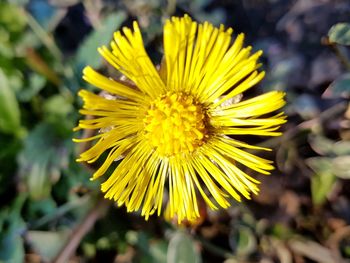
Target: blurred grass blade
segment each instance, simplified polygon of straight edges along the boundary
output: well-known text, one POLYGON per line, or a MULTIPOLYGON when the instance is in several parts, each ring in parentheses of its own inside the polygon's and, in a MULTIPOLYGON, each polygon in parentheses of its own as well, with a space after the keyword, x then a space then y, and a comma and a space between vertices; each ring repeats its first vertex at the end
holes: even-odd
POLYGON ((0 131, 11 134, 19 134, 21 126, 20 121, 20 112, 19 105, 13 90, 10 87, 6 76, 0 68, 0 131))
POLYGON ((305 241, 293 239, 288 242, 291 249, 296 254, 304 256, 316 262, 325 263, 334 263, 338 262, 335 257, 328 248, 324 247, 318 243, 308 240, 305 241))
POLYGON ((58 86, 61 84, 61 81, 57 74, 53 71, 50 67, 40 56, 34 49, 29 49, 28 47, 26 54, 26 60, 28 65, 31 69, 44 76, 52 83, 58 86))
POLYGON ((83 207, 87 207, 92 202, 93 198, 92 199, 90 195, 86 195, 72 200, 62 205, 56 209, 53 213, 47 214, 38 220, 31 224, 31 228, 34 229, 41 227, 46 224, 61 217, 65 214, 74 209, 76 209, 83 206, 83 207))

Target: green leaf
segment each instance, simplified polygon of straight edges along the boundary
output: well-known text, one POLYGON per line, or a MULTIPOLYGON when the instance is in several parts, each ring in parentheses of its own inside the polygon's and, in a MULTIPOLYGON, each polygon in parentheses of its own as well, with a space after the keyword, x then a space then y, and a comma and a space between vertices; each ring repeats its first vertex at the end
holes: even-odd
POLYGON ((168 248, 167 257, 167 262, 170 263, 192 263, 201 262, 201 259, 199 254, 195 249, 194 243, 192 238, 186 233, 181 231, 177 231, 170 240, 168 248))
POLYGON ((331 140, 323 136, 312 136, 309 140, 310 145, 314 151, 321 155, 328 155, 334 152, 331 150, 333 149, 334 141, 331 140))
POLYGON ((101 22, 101 27, 97 29, 93 32, 84 40, 77 53, 76 59, 76 63, 79 68, 89 65, 95 68, 97 68, 101 65, 102 59, 97 50, 97 48, 103 45, 108 45, 113 36, 113 33, 119 28, 122 23, 126 18, 125 12, 119 11, 120 12, 113 13, 106 17, 104 21, 101 22))
POLYGON ((31 228, 34 229, 40 228, 44 225, 56 220, 69 212, 74 213, 78 210, 85 209, 91 209, 93 197, 92 199, 90 195, 86 195, 82 197, 70 198, 72 199, 58 207, 57 207, 55 202, 51 198, 45 199, 41 201, 29 202, 28 214, 31 219, 35 217, 35 214, 43 214, 45 215, 31 223, 31 228))
MULTIPOLYGON (((49 214, 55 213, 57 209, 57 205, 53 199, 51 198, 46 198, 48 199, 44 199, 32 202, 28 202, 26 209, 27 213, 26 212, 27 218, 31 220, 30 221, 34 220, 38 218, 38 216, 41 220, 43 215, 45 215, 45 216, 49 214)), ((31 228, 33 228, 33 224, 31 223, 31 228)))
POLYGON ((20 124, 20 111, 18 102, 13 91, 10 87, 7 78, 0 68, 0 113, 1 111, 0 118, 0 131, 11 134, 19 134, 21 129, 20 124))
POLYGON ((37 200, 41 199, 50 195, 51 187, 51 183, 49 178, 48 169, 48 158, 41 158, 43 159, 32 164, 31 168, 30 166, 30 171, 27 175, 27 185, 31 194, 32 198, 37 200))
POLYGON ((20 214, 23 204, 26 198, 25 195, 19 195, 14 201, 10 207, 4 208, 0 212, 0 262, 4 262, 19 263, 24 262, 24 251, 23 240, 21 235, 24 231, 26 227, 25 223, 20 214))
POLYGON ((167 243, 163 240, 152 239, 148 234, 142 231, 135 231, 131 230, 126 233, 126 241, 133 246, 137 247, 138 253, 139 251, 140 259, 136 262, 149 263, 165 263, 167 258, 167 243))
POLYGON ((53 115, 58 115, 65 116, 71 112, 72 112, 74 108, 73 107, 71 103, 61 95, 57 94, 58 95, 51 96, 49 99, 45 101, 44 105, 44 109, 45 113, 53 115))
POLYGON ((64 245, 69 237, 70 231, 68 230, 63 230, 54 232, 48 231, 28 231, 26 235, 26 239, 33 249, 37 252, 43 257, 44 261, 51 261, 57 254, 64 245))
POLYGON ((19 173, 24 179, 29 191, 31 197, 36 200, 48 197, 51 191, 51 185, 57 182, 60 176, 60 170, 67 165, 68 160, 67 159, 66 149, 62 138, 58 137, 54 128, 50 125, 46 123, 41 123, 35 127, 24 141, 24 147, 19 156, 18 160, 20 168, 19 169, 19 173))
POLYGON ((340 156, 333 159, 332 160, 332 170, 335 176, 345 179, 350 179, 350 155, 345 155, 347 156, 340 156))
POLYGON ((350 155, 350 141, 338 141, 340 142, 336 142, 333 146, 333 150, 334 154, 339 156, 344 155, 350 155))
POLYGON ((280 240, 287 240, 291 238, 294 234, 292 229, 282 223, 277 223, 275 224, 274 224, 271 230, 273 236, 274 236, 280 240))
POLYGON ((237 250, 237 254, 240 255, 247 255, 253 252, 256 248, 256 240, 251 230, 247 227, 241 227, 239 230, 239 236, 237 250))
POLYGON ((319 174, 315 174, 311 179, 311 186, 312 198, 313 202, 315 205, 319 205, 323 204, 326 200, 328 195, 331 191, 333 187, 335 180, 335 176, 330 172, 324 172, 319 174))
POLYGON ((315 157, 311 158, 307 158, 306 162, 315 172, 311 179, 311 190, 313 203, 316 205, 320 205, 324 203, 329 193, 331 192, 335 182, 336 178, 333 171, 332 164, 332 158, 322 157, 315 157))
POLYGON ((338 97, 346 98, 350 98, 350 73, 345 73, 347 74, 344 74, 338 78, 333 82, 330 85, 325 91, 322 96, 322 97, 327 98, 340 98, 338 97))
POLYGON ((337 142, 329 139, 323 136, 312 136, 309 141, 310 145, 314 151, 321 155, 332 157, 333 156, 349 155, 350 153, 350 141, 339 141, 337 142))
POLYGON ((256 240, 252 231, 249 227, 243 225, 239 225, 231 232, 229 241, 232 249, 238 257, 245 257, 253 252, 256 248, 256 240))
POLYGON ((330 42, 339 44, 344 45, 350 45, 350 24, 348 23, 338 23, 331 27, 331 28, 328 33, 328 35, 330 42))
MULTIPOLYGON (((345 156, 329 157, 315 157, 307 159, 306 162, 315 172, 316 174, 323 175, 323 177, 327 177, 328 176, 322 174, 326 174, 331 177, 332 177, 336 176, 345 179, 350 179, 350 155, 343 155, 345 156)), ((331 179, 324 179, 326 178, 322 179, 325 180, 330 183, 331 179)), ((316 181, 320 179, 315 179, 316 181)))
POLYGON ((161 263, 162 262, 168 262, 166 261, 167 257, 167 253, 168 245, 165 241, 161 240, 159 240, 159 241, 151 243, 149 251, 152 257, 154 263, 157 262, 161 263))
POLYGON ((62 137, 71 138, 72 134, 72 130, 74 127, 75 120, 73 118, 73 114, 70 114, 75 110, 70 99, 58 94, 52 96, 45 101, 43 105, 43 109, 45 118, 45 121, 51 124, 57 133, 59 135, 62 137))
POLYGON ((327 157, 314 157, 306 159, 306 162, 309 167, 317 173, 322 172, 331 172, 332 168, 332 159, 327 157))
POLYGON ((23 13, 21 9, 17 6, 16 5, 4 2, 0 2, 0 25, 1 25, 5 26, 8 31, 17 33, 22 32, 24 28, 26 25, 26 17, 23 13))
POLYGON ((29 101, 41 91, 46 83, 46 79, 41 75, 34 73, 32 73, 29 77, 29 84, 24 87, 23 88, 18 94, 18 97, 20 101, 27 102, 29 101))

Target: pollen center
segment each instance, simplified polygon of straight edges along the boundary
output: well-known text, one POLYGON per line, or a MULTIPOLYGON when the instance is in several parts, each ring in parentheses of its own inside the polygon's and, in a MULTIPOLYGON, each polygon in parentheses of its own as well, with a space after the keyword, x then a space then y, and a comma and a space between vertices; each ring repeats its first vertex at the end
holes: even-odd
POLYGON ((145 135, 148 139, 153 147, 163 156, 172 156, 181 153, 188 153, 194 151, 198 146, 202 145, 206 136, 205 113, 201 105, 196 102, 192 96, 181 93, 167 93, 167 94, 153 101, 144 119, 145 131, 146 131, 145 135))

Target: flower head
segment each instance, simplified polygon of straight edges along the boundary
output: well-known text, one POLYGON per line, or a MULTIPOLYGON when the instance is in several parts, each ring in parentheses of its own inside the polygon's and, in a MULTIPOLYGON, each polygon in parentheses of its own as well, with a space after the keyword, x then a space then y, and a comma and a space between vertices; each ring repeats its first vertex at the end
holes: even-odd
POLYGON ((239 135, 277 136, 282 134, 276 130, 286 121, 283 112, 270 117, 266 115, 278 109, 285 104, 283 92, 274 91, 242 101, 236 101, 242 93, 258 83, 264 77, 264 72, 259 72, 258 58, 262 55, 261 50, 251 55, 251 47, 243 47, 244 34, 240 34, 232 41, 232 28, 217 28, 207 22, 199 24, 186 15, 182 18, 174 17, 166 21, 164 28, 164 57, 159 69, 152 63, 144 48, 142 37, 137 22, 133 23, 133 30, 125 28, 115 33, 109 50, 106 46, 99 48, 100 54, 113 66, 127 78, 127 82, 106 77, 87 66, 83 72, 86 81, 108 93, 108 96, 100 96, 86 90, 81 90, 79 94, 85 102, 81 114, 95 117, 81 120, 76 130, 83 129, 94 129, 99 132, 93 137, 74 140, 78 142, 97 141, 92 147, 81 154, 78 161, 95 162, 105 152, 109 152, 103 163, 94 174, 92 180, 102 176, 116 159, 124 158, 101 186, 106 198, 114 199, 118 205, 125 205, 129 212, 141 209, 141 214, 147 218, 156 212, 160 215, 163 205, 163 193, 168 190, 168 212, 171 217, 177 216, 179 222, 185 219, 194 220, 199 217, 197 199, 200 195, 211 209, 230 207, 230 197, 240 201, 242 196, 249 199, 252 193, 258 193, 257 181, 241 169, 245 166, 258 173, 267 174, 274 168, 270 161, 247 152, 248 149, 265 150, 271 149, 254 146, 238 140, 239 135))

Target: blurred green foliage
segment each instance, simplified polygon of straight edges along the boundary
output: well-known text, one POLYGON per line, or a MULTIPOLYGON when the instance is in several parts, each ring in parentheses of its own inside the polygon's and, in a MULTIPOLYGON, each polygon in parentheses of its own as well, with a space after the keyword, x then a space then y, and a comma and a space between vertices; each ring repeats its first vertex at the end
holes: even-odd
POLYGON ((214 1, 208 0, 180 1, 94 1, 84 0, 46 1, 36 0, 2 1, 0 7, 0 195, 3 201, 0 208, 0 262, 52 262, 81 231, 85 231, 79 238, 70 262, 227 262, 321 262, 342 262, 350 258, 350 169, 350 92, 349 61, 350 27, 348 21, 340 21, 349 14, 335 15, 341 4, 350 8, 346 1, 315 3, 303 6, 300 1, 214 1), (72 138, 81 134, 71 132, 79 117, 78 112, 81 102, 75 95, 80 88, 94 89, 81 81, 81 69, 88 64, 99 70, 117 74, 101 58, 96 49, 102 45, 108 45, 113 32, 137 19, 143 31, 145 43, 151 57, 160 62, 162 43, 162 21, 173 14, 180 15, 187 13, 200 21, 207 20, 217 25, 223 23, 247 34, 247 43, 264 50, 263 66, 267 73, 263 84, 252 92, 257 94, 268 90, 283 90, 287 92, 288 104, 285 110, 289 118, 281 138, 268 140, 261 143, 276 149, 276 156, 266 156, 275 160, 278 169, 269 177, 261 177, 262 187, 260 195, 242 204, 235 204, 226 211, 207 211, 202 222, 192 227, 178 227, 160 218, 152 218, 147 223, 136 214, 127 214, 123 208, 113 207, 112 202, 102 203, 99 191, 99 182, 88 181, 93 168, 75 162, 80 147, 72 143, 72 138), (321 39, 327 37, 326 45, 321 46, 321 39))
POLYGON ((329 31, 328 33, 329 39, 331 42, 343 45, 350 45, 350 24, 348 23, 338 23, 332 27, 329 31))

